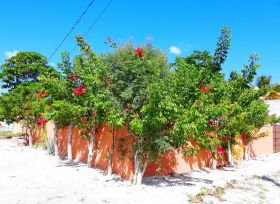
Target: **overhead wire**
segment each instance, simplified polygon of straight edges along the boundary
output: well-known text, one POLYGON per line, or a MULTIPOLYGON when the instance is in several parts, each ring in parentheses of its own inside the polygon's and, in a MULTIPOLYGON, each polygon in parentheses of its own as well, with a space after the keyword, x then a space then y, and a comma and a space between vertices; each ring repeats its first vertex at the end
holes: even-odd
MULTIPOLYGON (((96 24, 98 21, 109 7, 111 4, 113 0, 110 0, 103 9, 100 13, 94 20, 91 25, 90 25, 86 31, 82 36, 84 37, 88 36, 87 35, 96 24)), ((70 54, 73 53, 74 49, 75 50, 77 46, 76 44, 70 52, 70 54)))
POLYGON ((91 0, 91 1, 83 12, 80 16, 76 21, 72 27, 70 29, 66 35, 63 39, 58 45, 55 49, 51 54, 49 58, 47 59, 49 60, 53 59, 52 58, 56 53, 65 41, 76 27, 80 22, 81 20, 86 14, 89 9, 95 1, 96 0, 91 0))

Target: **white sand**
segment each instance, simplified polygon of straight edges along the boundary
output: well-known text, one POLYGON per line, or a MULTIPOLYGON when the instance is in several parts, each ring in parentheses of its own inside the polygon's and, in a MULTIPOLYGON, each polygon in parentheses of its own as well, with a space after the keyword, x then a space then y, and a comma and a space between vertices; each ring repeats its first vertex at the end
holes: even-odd
POLYGON ((229 189, 223 197, 227 200, 223 203, 253 203, 248 202, 247 196, 254 198, 255 203, 280 203, 280 187, 276 185, 279 181, 276 173, 280 171, 280 154, 275 154, 268 156, 258 158, 248 162, 243 162, 236 168, 229 168, 226 170, 211 171, 207 169, 193 172, 188 174, 184 174, 166 177, 157 177, 145 179, 145 184, 141 186, 132 186, 129 181, 124 181, 117 176, 108 177, 104 175, 103 171, 95 169, 88 169, 84 164, 78 163, 73 163, 69 164, 65 161, 60 160, 48 155, 46 151, 33 149, 23 146, 19 146, 14 142, 10 140, 0 140, 0 153, 2 160, 0 163, 0 204, 19 203, 29 204, 38 203, 110 203, 114 204, 139 203, 168 203, 173 204, 188 203, 188 195, 194 195, 200 192, 202 186, 210 187, 214 185, 219 186, 224 186, 229 180, 237 180, 242 187, 243 183, 253 186, 259 185, 262 192, 258 190, 253 191, 244 189, 229 189), (276 182, 261 180, 262 176, 266 176, 276 182), (261 182, 261 184, 257 184, 253 182, 261 182), (250 179, 253 175, 255 179, 250 179), (254 197, 254 192, 258 195, 254 197))

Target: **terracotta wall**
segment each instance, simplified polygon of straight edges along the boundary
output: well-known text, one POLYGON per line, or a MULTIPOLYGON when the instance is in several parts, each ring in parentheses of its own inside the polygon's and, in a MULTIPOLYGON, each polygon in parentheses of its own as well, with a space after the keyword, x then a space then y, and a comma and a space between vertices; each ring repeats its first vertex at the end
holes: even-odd
MULTIPOLYGON (((173 173, 180 173, 187 172, 193 169, 201 168, 206 166, 210 166, 212 158, 211 154, 209 150, 203 150, 196 155, 191 157, 185 157, 183 153, 179 150, 173 150, 165 153, 162 157, 159 162, 150 164, 145 172, 145 176, 166 175, 173 173)), ((113 156, 113 173, 117 174, 126 179, 132 179, 134 166, 132 151, 132 140, 126 128, 117 131, 116 149, 113 156)), ((96 151, 93 160, 93 166, 101 169, 106 170, 107 166, 107 161, 108 151, 112 144, 112 136, 110 128, 105 125, 98 127, 95 146, 96 151)), ((74 128, 72 143, 72 147, 73 159, 84 162, 86 163, 88 152, 88 140, 81 137, 81 133, 78 128, 74 128)), ((273 144, 272 127, 265 127, 260 130, 260 132, 267 131, 270 135, 255 141, 251 144, 252 150, 252 157, 256 156, 273 153, 273 144)), ((61 154, 67 155, 67 138, 68 128, 59 130, 58 146, 61 154)), ((47 134, 47 138, 53 139, 53 131, 54 125, 49 121, 46 126, 47 134)), ((34 140, 34 143, 42 133, 42 128, 37 128, 34 140)), ((225 163, 226 159, 225 157, 218 162, 221 163, 225 163)), ((240 145, 245 144, 244 140, 240 139, 240 145)))
POLYGON ((251 144, 251 156, 254 157, 263 155, 272 154, 273 152, 273 126, 266 126, 262 128, 261 128, 259 132, 260 133, 265 133, 268 135, 264 137, 263 137, 253 141, 251 144))
MULTIPOLYGON (((132 160, 131 147, 128 135, 128 131, 126 129, 118 130, 118 135, 116 141, 116 150, 113 156, 113 173, 115 173, 126 179, 132 179, 133 173, 133 164, 132 160)), ((98 127, 96 135, 95 152, 92 165, 101 169, 106 170, 107 168, 107 159, 108 151, 112 144, 112 136, 110 128, 106 125, 98 127)), ((81 132, 78 128, 74 128, 72 142, 72 149, 73 159, 87 163, 88 147, 88 139, 80 137, 81 132)), ((59 144, 59 151, 66 156, 67 154, 67 138, 68 128, 65 128, 59 131, 59 136, 58 140, 59 144)))

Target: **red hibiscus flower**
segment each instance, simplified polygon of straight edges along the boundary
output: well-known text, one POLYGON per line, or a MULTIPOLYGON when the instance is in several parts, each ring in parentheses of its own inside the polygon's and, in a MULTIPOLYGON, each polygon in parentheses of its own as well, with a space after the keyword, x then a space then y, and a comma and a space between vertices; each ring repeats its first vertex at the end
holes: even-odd
POLYGON ((82 90, 86 89, 88 87, 85 85, 81 85, 79 88, 82 90))
POLYGON ((83 96, 87 95, 82 91, 84 90, 88 87, 85 85, 81 85, 80 87, 76 88, 73 89, 73 93, 76 95, 83 96))
POLYGON ((220 155, 223 155, 225 153, 225 149, 221 146, 220 145, 217 149, 217 153, 220 155))
POLYGON ((74 73, 75 74, 68 74, 67 78, 68 77, 70 79, 74 79, 76 82, 79 78, 78 75, 74 73))
POLYGON ((37 124, 40 125, 44 126, 44 124, 45 126, 48 121, 46 119, 40 118, 42 119, 39 119, 37 124))
POLYGON ((204 92, 208 92, 210 90, 209 87, 205 86, 206 85, 201 85, 200 88, 201 91, 204 92))
POLYGON ((75 88, 74 87, 73 92, 75 95, 83 96, 86 94, 82 91, 83 90, 79 88, 75 88))
POLYGON ((138 48, 134 50, 134 54, 140 57, 143 57, 143 51, 145 51, 141 48, 138 48))

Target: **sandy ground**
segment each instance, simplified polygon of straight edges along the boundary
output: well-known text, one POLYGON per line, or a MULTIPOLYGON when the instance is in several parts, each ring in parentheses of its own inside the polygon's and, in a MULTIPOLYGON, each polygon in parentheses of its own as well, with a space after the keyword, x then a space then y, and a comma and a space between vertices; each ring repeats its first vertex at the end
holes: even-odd
POLYGON ((33 149, 23 146, 18 146, 13 140, 0 140, 0 153, 2 160, 0 163, 0 204, 21 203, 27 204, 40 203, 103 203, 122 204, 131 203, 135 204, 140 203, 163 203, 178 204, 192 202, 190 198, 200 193, 203 189, 215 186, 225 187, 228 182, 234 181, 234 188, 227 188, 222 196, 222 200, 211 196, 204 196, 204 203, 271 203, 280 204, 280 154, 275 154, 258 158, 248 162, 243 162, 235 168, 226 168, 222 170, 212 171, 208 169, 199 170, 186 174, 164 177, 155 177, 145 179, 145 184, 141 186, 132 186, 129 181, 124 181, 117 176, 108 177, 104 175, 103 171, 95 169, 88 169, 84 164, 64 161, 57 159, 52 156, 48 155, 46 151, 33 149))

